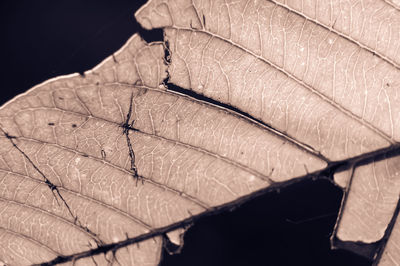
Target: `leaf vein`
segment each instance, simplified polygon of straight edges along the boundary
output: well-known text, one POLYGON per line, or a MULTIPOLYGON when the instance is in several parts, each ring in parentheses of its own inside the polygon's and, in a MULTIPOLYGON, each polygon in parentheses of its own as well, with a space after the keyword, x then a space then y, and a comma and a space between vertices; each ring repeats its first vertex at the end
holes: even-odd
POLYGON ((334 101, 303 81, 286 71, 281 67, 270 61, 258 55, 244 47, 230 40, 224 38, 213 33, 201 30, 197 30, 180 27, 172 26, 169 28, 182 31, 199 32, 211 35, 222 41, 226 42, 234 46, 266 63, 272 67, 286 75, 289 78, 302 86, 319 97, 325 102, 329 104, 342 113, 351 118, 359 122, 363 125, 367 127, 380 136, 392 144, 395 144, 395 142, 392 138, 370 123, 362 119, 334 101))
MULTIPOLYGON (((318 22, 318 20, 312 18, 307 16, 308 15, 303 14, 292 8, 284 4, 278 2, 274 0, 267 0, 279 6, 288 10, 288 11, 298 15, 306 20, 311 22, 342 37, 351 42, 355 44, 361 48, 369 52, 374 54, 386 62, 387 62, 397 69, 400 70, 400 65, 395 62, 386 56, 366 45, 365 45, 351 37, 346 35, 343 33, 333 28, 334 24, 330 27, 327 26, 322 23, 318 22)), ((387 4, 388 2, 384 0, 387 4)))

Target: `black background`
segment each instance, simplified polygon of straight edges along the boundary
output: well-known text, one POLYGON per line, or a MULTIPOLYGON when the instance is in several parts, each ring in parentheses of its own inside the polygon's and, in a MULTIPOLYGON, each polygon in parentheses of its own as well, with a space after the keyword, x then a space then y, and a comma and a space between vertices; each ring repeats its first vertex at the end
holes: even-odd
MULTIPOLYGON (((202 219, 185 234, 185 245, 181 254, 169 257, 165 251, 162 265, 371 265, 370 261, 346 251, 329 250, 329 238, 335 222, 343 192, 328 181, 319 181, 307 181, 293 185, 278 192, 272 192, 245 204, 233 211, 202 219)), ((140 29, 132 14, 146 1, 90 1, 56 1, 52 0, 18 1, 0 1, 1 63, 1 90, 0 105, 22 92, 41 82, 56 76, 89 70, 122 46, 129 37, 140 29)), ((155 34, 141 31, 148 41, 161 39, 160 31, 155 34)))

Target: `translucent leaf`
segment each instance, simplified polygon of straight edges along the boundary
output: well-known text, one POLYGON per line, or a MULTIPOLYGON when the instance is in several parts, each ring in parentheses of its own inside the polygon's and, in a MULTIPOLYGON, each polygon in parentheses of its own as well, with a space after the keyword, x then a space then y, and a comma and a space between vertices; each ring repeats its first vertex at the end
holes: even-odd
POLYGON ((164 28, 165 42, 147 44, 136 34, 115 54, 83 76, 75 74, 50 80, 9 101, 0 110, 0 193, 1 215, 0 226, 2 242, 7 243, 0 251, 0 260, 8 264, 75 261, 85 264, 120 263, 124 265, 156 265, 159 261, 163 243, 201 216, 225 210, 260 194, 302 178, 325 178, 323 173, 336 171, 335 180, 347 191, 335 231, 335 238, 343 242, 387 243, 387 250, 376 251, 376 260, 399 262, 396 258, 398 198, 400 189, 398 152, 400 136, 399 57, 400 15, 395 2, 372 1, 351 7, 335 1, 288 1, 284 3, 269 1, 227 1, 151 0, 136 13, 137 20, 147 29, 164 28), (179 93, 172 85, 181 87, 179 93))

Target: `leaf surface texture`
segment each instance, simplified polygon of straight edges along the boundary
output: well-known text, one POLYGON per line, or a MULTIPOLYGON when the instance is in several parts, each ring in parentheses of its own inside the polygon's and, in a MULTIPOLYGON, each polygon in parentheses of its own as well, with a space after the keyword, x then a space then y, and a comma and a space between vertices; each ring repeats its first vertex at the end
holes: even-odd
MULTIPOLYGON (((394 1, 360 1, 351 6, 335 1, 227 1, 151 0, 136 13, 137 20, 147 29, 164 28, 164 43, 146 43, 136 34, 120 50, 83 76, 75 74, 50 80, 33 88, 2 106, 0 110, 1 131, 0 144, 0 235, 1 242, 0 261, 11 264, 30 264, 48 261, 58 256, 78 253, 139 236, 246 198, 264 189, 300 178, 318 174, 334 165, 342 165, 335 174, 335 179, 347 191, 334 235, 342 241, 378 242, 387 234, 398 203, 400 189, 398 145, 400 138, 400 52, 400 10, 394 1), (213 100, 215 104, 168 89, 165 81, 213 100)), ((155 265, 159 263, 163 240, 160 234, 151 239, 107 253, 81 259, 79 263, 120 263, 124 265, 155 265)), ((395 255, 399 229, 396 221, 381 260, 399 262, 395 255)))

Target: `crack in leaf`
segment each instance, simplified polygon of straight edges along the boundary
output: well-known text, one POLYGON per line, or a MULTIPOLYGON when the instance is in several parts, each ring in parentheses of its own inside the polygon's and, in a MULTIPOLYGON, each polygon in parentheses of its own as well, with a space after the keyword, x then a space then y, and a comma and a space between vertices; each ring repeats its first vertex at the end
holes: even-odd
MULTIPOLYGON (((143 182, 148 182, 154 185, 163 189, 167 189, 168 190, 175 194, 177 194, 198 205, 206 209, 209 207, 206 203, 200 201, 200 200, 193 198, 193 197, 166 185, 155 181, 149 178, 144 176, 140 176, 143 182)), ((70 151, 78 154, 84 157, 92 159, 100 162, 100 159, 96 157, 88 155, 82 152, 77 151, 61 145, 49 142, 41 141, 34 139, 26 137, 19 137, 17 138, 27 140, 49 145, 70 151)), ((103 163, 117 169, 123 173, 132 174, 130 171, 115 164, 103 160, 103 163)), ((133 219, 142 225, 148 228, 149 225, 131 216, 128 216, 133 219)), ((151 135, 136 129, 130 129, 145 135, 151 135)), ((75 193, 80 196, 84 196, 74 191, 68 191, 75 193)), ((92 197, 88 199, 93 200, 92 197)), ((164 139, 168 141, 170 139, 164 139)), ((103 202, 98 202, 99 204, 102 203, 103 202)))
POLYGON ((64 199, 60 193, 57 186, 55 185, 51 182, 49 180, 43 173, 32 161, 26 154, 26 153, 19 148, 15 143, 13 139, 16 139, 16 137, 10 135, 1 128, 0 128, 5 136, 10 141, 14 148, 15 148, 24 156, 37 172, 41 175, 44 180, 45 184, 48 186, 57 202, 58 205, 60 206, 57 196, 58 194, 58 196, 64 204, 68 211, 71 216, 75 219, 77 218, 73 215, 73 214, 69 206, 64 199))
POLYGON ((99 238, 98 234, 97 234, 90 230, 87 226, 83 225, 82 224, 78 218, 78 216, 74 215, 70 207, 66 201, 61 194, 57 186, 53 184, 35 164, 24 151, 20 149, 16 143, 14 141, 17 137, 9 135, 1 126, 0 129, 3 133, 6 138, 10 141, 14 148, 16 148, 28 161, 37 172, 41 175, 44 180, 44 182, 48 187, 51 191, 58 205, 61 206, 57 197, 58 196, 66 208, 73 219, 75 224, 88 233, 89 233, 98 246, 100 246, 104 244, 104 242, 99 238))
MULTIPOLYGON (((342 113, 346 116, 357 121, 368 128, 391 144, 395 144, 397 142, 391 138, 393 137, 384 132, 383 132, 376 126, 370 122, 355 114, 347 108, 339 104, 335 101, 322 93, 315 88, 303 81, 275 63, 257 54, 245 47, 241 45, 223 37, 208 31, 183 27, 172 26, 170 27, 166 27, 166 29, 171 29, 179 31, 198 32, 203 33, 227 43, 249 54, 272 67, 273 68, 287 76, 291 80, 305 88, 312 93, 328 104, 342 113)), ((305 143, 302 143, 302 145, 309 146, 305 143)))
POLYGON ((123 133, 126 137, 127 145, 129 150, 130 164, 131 164, 130 169, 132 172, 132 176, 136 181, 136 186, 139 179, 143 180, 142 181, 142 184, 144 184, 144 181, 142 177, 138 175, 137 170, 137 168, 135 164, 135 156, 129 136, 129 134, 130 130, 137 131, 139 131, 134 128, 134 124, 135 120, 132 120, 131 124, 129 122, 131 119, 133 103, 133 92, 131 93, 129 110, 125 121, 121 126, 123 129, 123 133))
MULTIPOLYGON (((175 219, 169 219, 176 222, 166 226, 153 229, 148 233, 129 238, 126 232, 126 240, 121 241, 120 239, 114 241, 110 244, 99 243, 96 248, 82 252, 66 256, 65 254, 59 256, 50 262, 43 264, 46 265, 49 263, 70 261, 74 262, 80 258, 91 256, 94 264, 98 265, 93 256, 97 254, 103 253, 107 262, 111 264, 115 262, 119 263, 116 257, 116 251, 123 247, 136 243, 138 246, 140 242, 152 238, 156 241, 154 237, 165 236, 166 233, 174 230, 180 228, 187 226, 192 223, 197 219, 206 216, 219 213, 223 211, 230 210, 234 209, 237 206, 242 203, 252 199, 258 196, 266 193, 274 189, 278 189, 286 185, 293 184, 293 182, 299 182, 302 180, 309 178, 315 179, 318 178, 328 178, 332 183, 332 176, 335 171, 340 167, 352 167, 352 171, 354 172, 355 165, 359 166, 358 165, 372 158, 375 158, 380 155, 385 154, 391 151, 396 151, 397 153, 400 149, 399 144, 379 127, 380 126, 375 126, 371 121, 367 122, 363 120, 364 114, 360 117, 352 113, 351 109, 341 105, 340 102, 335 102, 334 96, 332 100, 327 96, 323 96, 325 95, 317 90, 319 89, 312 84, 314 83, 308 83, 304 82, 304 85, 302 79, 293 74, 293 76, 285 67, 285 63, 287 54, 284 54, 283 63, 283 67, 279 67, 279 64, 273 63, 275 62, 270 63, 271 59, 265 59, 264 62, 265 62, 274 68, 278 70, 277 72, 281 71, 296 82, 305 87, 318 96, 323 100, 337 109, 342 112, 346 115, 350 116, 353 120, 357 120, 359 123, 368 127, 373 131, 392 144, 389 148, 381 148, 378 150, 369 151, 368 153, 362 152, 358 153, 352 157, 349 154, 343 161, 341 156, 339 161, 339 159, 325 160, 328 164, 326 168, 324 164, 324 169, 308 173, 307 165, 303 165, 305 169, 306 174, 294 180, 283 182, 271 182, 272 184, 270 187, 261 189, 239 198, 235 198, 235 200, 225 204, 214 207, 207 208, 205 211, 200 213, 201 214, 192 215, 189 209, 185 210, 190 214, 189 218, 183 220, 175 219), (113 257, 109 260, 107 256, 106 258, 106 253, 111 251, 113 257)), ((131 95, 130 100, 129 110, 126 116, 126 120, 121 123, 121 120, 118 120, 118 126, 122 128, 122 134, 125 135, 126 141, 126 145, 128 146, 128 150, 129 160, 126 159, 126 153, 124 158, 125 163, 123 168, 127 168, 127 161, 130 160, 130 166, 129 170, 125 169, 132 177, 136 182, 136 186, 139 179, 141 179, 144 185, 145 178, 139 175, 136 163, 136 156, 140 157, 139 152, 135 155, 129 134, 130 134, 130 130, 141 133, 161 138, 168 138, 164 136, 157 136, 154 125, 153 126, 153 133, 143 132, 138 129, 134 128, 135 119, 137 119, 137 124, 142 121, 136 118, 132 120, 133 104, 134 97, 132 91, 131 95)), ((60 206, 59 199, 61 200, 68 210, 69 214, 74 218, 74 223, 79 224, 80 228, 90 233, 94 233, 89 230, 86 226, 84 226, 79 222, 78 217, 73 215, 72 211, 66 201, 62 196, 57 186, 50 182, 47 178, 41 171, 30 159, 25 152, 20 149, 13 140, 20 137, 11 136, 2 129, 1 129, 6 137, 12 144, 32 165, 38 173, 40 173, 44 180, 44 182, 51 191, 59 206, 60 206)), ((190 25, 191 31, 202 31, 195 28, 202 28, 205 33, 211 34, 205 29, 206 19, 205 15, 199 12, 198 11, 194 3, 192 1, 192 7, 193 7, 198 19, 198 23, 189 18, 190 20, 189 26, 185 24, 185 31, 190 25), (200 27, 196 26, 200 23, 200 27)), ((316 153, 312 155, 318 156, 318 149, 308 149, 308 144, 303 144, 301 140, 297 141, 300 143, 295 142, 298 136, 296 131, 296 134, 291 135, 294 140, 293 143, 306 150, 310 153, 316 153)), ((245 52, 253 56, 257 56, 256 52, 253 51, 245 45, 241 46, 240 42, 236 43, 233 40, 230 44, 235 46, 241 49, 245 52)), ((164 61, 169 67, 171 62, 171 57, 169 53, 168 43, 167 40, 164 44, 165 52, 165 56, 164 61)), ((330 30, 326 25, 320 25, 320 22, 316 20, 311 20, 303 14, 298 14, 304 18, 313 22, 324 28, 332 31, 336 22, 336 18, 333 23, 330 30)), ((110 58, 114 64, 122 65, 124 60, 120 60, 117 54, 113 54, 110 58)), ((167 77, 163 82, 163 87, 167 90, 174 91, 169 84, 169 80, 170 76, 168 71, 167 77)), ((136 70, 140 80, 145 77, 148 73, 147 72, 141 73, 139 65, 135 60, 136 70)), ((289 142, 291 137, 288 137, 286 133, 282 129, 282 132, 275 132, 272 126, 269 130, 283 138, 289 138, 289 142)), ((107 156, 108 150, 101 147, 101 157, 104 162, 107 156)), ((290 9, 282 4, 275 3, 277 7, 279 5, 289 10, 289 12, 296 13, 301 13, 290 9)), ((179 143, 180 139, 179 134, 179 117, 177 116, 176 125, 178 129, 178 140, 175 142, 179 143)), ((210 29, 212 29, 213 20, 207 17, 207 22, 210 29)), ((170 11, 168 5, 165 1, 165 6, 160 6, 156 7, 167 8, 169 13, 170 11)), ((86 108, 86 104, 85 101, 81 101, 81 103, 87 110, 90 115, 89 108, 86 108)), ((352 41, 352 37, 343 34, 345 39, 352 41)), ((218 108, 223 109, 224 107, 218 104, 219 98, 216 100, 216 104, 218 108)), ((225 41, 231 41, 231 39, 223 37, 220 33, 221 39, 225 41)), ((229 84, 228 87, 228 104, 230 104, 230 97, 229 84)), ((392 125, 392 132, 391 136, 393 137, 393 122, 390 116, 390 121, 392 125)), ((228 9, 229 24, 232 24, 229 11, 228 9)), ((149 215, 151 216, 151 212, 147 203, 147 210, 149 215)), ((83 78, 89 78, 90 74, 88 75, 82 74, 83 78)), ((224 158, 225 154, 220 155, 216 152, 216 157, 220 156, 224 158)), ((268 127, 267 123, 258 122, 262 125, 268 127)), ((240 165, 244 162, 238 160, 236 163, 240 165)), ((284 51, 286 48, 286 34, 285 36, 284 51)), ((245 109, 242 110, 245 117, 247 113, 245 109)), ((344 196, 343 205, 346 201, 348 199, 344 196)), ((182 90, 182 94, 188 95, 190 94, 183 91, 182 90)), ((49 122, 48 125, 53 126, 54 124, 53 122, 49 122)), ((180 193, 180 188, 174 190, 174 191, 180 193)), ((124 116, 121 110, 122 121, 124 120, 124 116)), ((167 180, 169 181, 170 175, 169 177, 170 172, 168 172, 167 180)), ((174 24, 172 13, 171 15, 172 24, 174 24)), ((285 26, 288 19, 288 15, 285 19, 285 26)), ((211 99, 205 99, 205 101, 211 102, 211 99)), ((247 1, 244 10, 246 10, 248 2, 247 1)), ((101 107, 104 109, 103 103, 101 101, 101 107)), ((333 136, 337 132, 333 129, 333 136)), ((251 176, 251 180, 252 182, 255 176, 251 176)), ((238 114, 233 110, 231 109, 236 116, 238 114)), ((281 162, 287 163, 284 158, 281 162)), ((135 83, 131 84, 142 84, 136 81, 135 83)), ((76 123, 71 126, 76 128, 76 123)), ((277 93, 280 89, 279 87, 276 89, 277 93)), ((196 144, 193 144, 193 148, 196 148, 196 144)), ((350 189, 350 187, 347 187, 347 193, 350 189)), ((232 138, 231 141, 228 145, 232 145, 232 138)), ((338 32, 334 31, 336 34, 341 35, 338 32)), ((338 223, 340 220, 341 214, 339 216, 338 223)), ((230 30, 232 30, 232 25, 230 25, 230 30)), ((389 87, 389 83, 384 82, 388 85, 386 86, 389 87)), ((204 83, 201 83, 201 87, 203 87, 204 83)), ((252 118, 254 117, 248 116, 246 118, 252 118)), ((319 130, 318 132, 318 137, 320 137, 319 130)), ((98 85, 101 83, 97 82, 95 83, 98 85)), ((375 51, 371 52, 376 55, 375 51)), ((132 142, 136 141, 136 139, 133 139, 132 142)), ((178 157, 182 155, 185 151, 178 156, 178 157)), ((341 211, 345 210, 344 206, 341 211)), ((174 28, 178 28, 178 27, 174 25, 174 28)), ((189 68, 188 70, 189 76, 190 74, 189 68)), ((271 174, 274 169, 272 167, 271 174)), ((60 186, 60 190, 62 190, 62 186, 60 186)), ((396 211, 398 214, 398 206, 396 211)), ((189 80, 192 77, 188 76, 189 80)), ((65 193, 64 196, 68 199, 65 193)), ((193 97, 197 99, 196 95, 193 97)), ((346 150, 347 148, 347 141, 346 143, 346 150)), ((188 146, 192 145, 192 144, 187 144, 188 146)), ((172 165, 175 163, 174 159, 172 165)), ((186 179, 185 181, 185 188, 186 186, 186 179)), ((227 185, 226 184, 222 182, 223 185, 227 185)), ((165 184, 164 188, 168 186, 165 184)), ((79 96, 76 97, 80 100, 79 96)), ((219 19, 219 13, 217 18, 219 19)), ((215 34, 217 38, 218 34, 215 34)), ((119 74, 114 72, 113 74, 119 74)), ((381 160, 385 160, 382 157, 381 160)), ((139 200, 137 204, 140 204, 139 200)), ((245 12, 243 11, 242 16, 245 12)), ((218 27, 219 25, 219 20, 218 21, 218 27)), ((162 87, 160 84, 160 89, 162 87)), ((100 101, 102 100, 100 96, 100 101)), ((284 142, 282 145, 286 144, 284 142)), ((153 120, 150 121, 153 123, 153 120)), ((201 150, 201 147, 198 148, 201 150)), ((169 216, 169 213, 166 214, 169 216)), ((225 3, 227 6, 229 5, 225 3)), ((236 129, 235 127, 234 133, 236 129)), ((274 112, 275 115, 275 109, 274 112)), ((141 163, 141 157, 140 160, 141 163)), ((268 163, 269 166, 269 160, 268 163)))
MULTIPOLYGON (((334 172, 337 168, 341 167, 345 164, 353 165, 365 163, 372 158, 378 157, 378 159, 384 159, 379 157, 384 154, 388 154, 388 149, 383 149, 378 152, 374 152, 365 157, 358 157, 340 162, 330 164, 327 168, 308 174, 299 178, 281 182, 274 183, 270 186, 241 197, 231 202, 210 208, 202 213, 196 215, 192 215, 188 218, 171 224, 166 226, 152 229, 148 232, 125 240, 109 244, 105 244, 95 249, 90 250, 68 255, 61 255, 49 261, 37 265, 51 265, 73 261, 103 253, 104 254, 110 251, 114 251, 133 244, 138 244, 146 240, 160 236, 180 228, 184 229, 193 225, 197 221, 202 218, 222 213, 226 211, 232 211, 241 205, 262 195, 275 191, 280 191, 281 189, 289 186, 309 179, 313 180, 320 179, 328 180, 334 184, 333 178, 331 174, 327 175, 325 174, 334 172)), ((392 153, 400 152, 400 146, 389 150, 392 153)), ((320 216, 322 218, 330 214, 320 216)), ((334 236, 333 234, 331 240, 334 236)))

